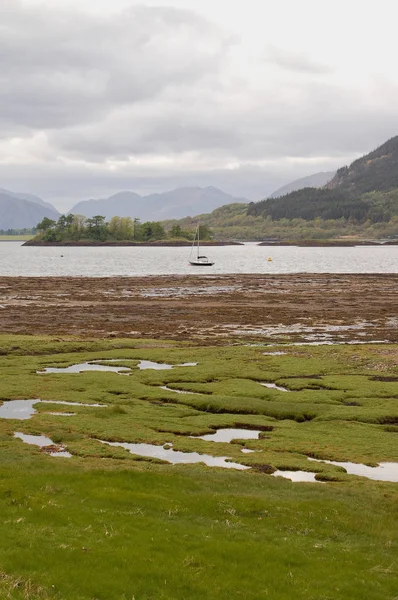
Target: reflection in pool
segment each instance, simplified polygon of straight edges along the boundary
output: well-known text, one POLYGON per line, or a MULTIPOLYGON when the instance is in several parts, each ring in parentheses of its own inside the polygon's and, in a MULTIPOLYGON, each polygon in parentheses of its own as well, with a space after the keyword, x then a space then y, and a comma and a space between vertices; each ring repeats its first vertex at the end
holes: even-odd
POLYGON ((291 391, 283 387, 281 387, 273 383, 267 383, 263 382, 259 384, 262 385, 264 387, 271 389, 275 389, 279 391, 285 392, 289 392, 291 391))
POLYGON ((173 464, 180 464, 203 463, 209 466, 243 470, 249 469, 250 467, 237 463, 229 462, 228 457, 214 457, 210 455, 195 453, 197 452, 186 452, 176 451, 171 448, 172 444, 166 444, 163 446, 159 446, 143 443, 106 442, 108 441, 99 440, 101 443, 116 447, 122 447, 130 451, 130 453, 141 456, 155 458, 163 460, 173 464))
POLYGON ((180 394, 195 394, 195 392, 193 392, 177 389, 170 388, 167 386, 160 386, 160 389, 167 391, 174 392, 180 394))
MULTIPOLYGON (((0 407, 0 418, 8 419, 23 420, 29 419, 36 413, 35 406, 40 403, 47 404, 52 404, 72 406, 99 407, 105 407, 108 405, 100 404, 87 404, 76 402, 59 401, 53 400, 49 401, 45 401, 38 399, 32 400, 13 400, 5 401, 0 407)), ((76 413, 64 413, 60 412, 58 413, 50 412, 46 414, 51 414, 61 416, 71 416, 76 413)))
POLYGON ((290 480, 293 482, 313 482, 320 483, 315 478, 316 473, 312 472, 300 471, 294 471, 276 470, 272 475, 276 477, 282 477, 290 480))
POLYGON ((109 365, 99 364, 92 362, 87 362, 73 365, 66 367, 52 367, 46 368, 36 372, 40 374, 47 373, 79 373, 89 371, 100 371, 104 372, 125 373, 131 372, 131 369, 127 367, 114 367, 109 365))
POLYGON ((13 436, 20 439, 27 444, 39 446, 41 448, 45 448, 49 447, 49 451, 48 454, 55 457, 65 457, 70 458, 72 455, 68 452, 61 446, 55 444, 51 439, 41 435, 29 435, 19 432, 15 432, 13 436))
POLYGON ((226 428, 224 429, 219 429, 215 432, 210 434, 206 434, 201 436, 190 436, 191 438, 200 439, 208 441, 219 442, 225 442, 229 443, 233 440, 246 439, 259 439, 259 435, 262 431, 257 430, 226 428))
POLYGON ((371 467, 364 464, 326 460, 324 460, 309 458, 311 461, 330 464, 344 468, 348 474, 365 477, 373 480, 394 482, 398 482, 398 463, 390 462, 379 463, 378 467, 371 467))
POLYGON ((172 369, 176 367, 190 367, 197 366, 197 363, 185 363, 174 365, 169 364, 165 363, 159 363, 147 360, 141 360, 138 364, 138 368, 141 370, 151 369, 160 370, 168 370, 172 369))

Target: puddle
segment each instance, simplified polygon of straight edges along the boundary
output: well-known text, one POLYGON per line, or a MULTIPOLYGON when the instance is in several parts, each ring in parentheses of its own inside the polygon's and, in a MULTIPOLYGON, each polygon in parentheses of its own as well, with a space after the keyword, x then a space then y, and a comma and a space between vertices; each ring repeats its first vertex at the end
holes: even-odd
POLYGON ((171 392, 174 392, 180 394, 195 394, 195 392, 192 392, 183 390, 173 389, 166 386, 160 386, 160 389, 171 392))
POLYGON ((173 464, 180 464, 203 463, 208 466, 244 470, 250 469, 250 467, 238 463, 228 462, 228 457, 214 457, 210 455, 195 453, 197 452, 186 452, 176 451, 171 448, 171 444, 167 444, 160 446, 142 443, 130 443, 108 442, 99 440, 101 443, 116 447, 122 447, 130 451, 130 453, 145 457, 161 459, 173 464))
POLYGON ((263 355, 268 356, 276 356, 285 355, 286 353, 287 352, 280 351, 276 351, 274 352, 264 352, 263 355))
POLYGON ((214 433, 210 434, 206 434, 202 436, 190 436, 191 438, 196 439, 201 439, 206 441, 221 442, 225 442, 229 443, 233 440, 246 439, 259 439, 259 434, 262 432, 258 430, 240 429, 224 428, 226 429, 219 429, 214 433))
MULTIPOLYGON (((53 400, 49 401, 45 401, 38 399, 32 400, 15 400, 5 401, 1 407, 0 405, 0 418, 20 420, 27 420, 37 413, 35 406, 40 403, 47 404, 52 404, 72 406, 99 407, 105 407, 108 405, 98 404, 86 404, 75 402, 59 401, 53 400)), ((49 412, 48 414, 67 416, 72 416, 76 413, 49 412)))
POLYGON ((7 419, 25 420, 31 418, 32 414, 36 414, 36 410, 34 409, 34 405, 41 401, 39 400, 14 400, 4 402, 0 408, 0 418, 7 419))
POLYGON ((282 392, 289 392, 291 391, 283 387, 277 385, 273 383, 260 383, 261 386, 271 389, 275 389, 282 392))
POLYGON ((24 442, 31 445, 35 445, 41 448, 49 448, 49 455, 56 457, 71 457, 72 455, 68 452, 61 446, 59 446, 52 441, 51 439, 44 436, 30 435, 24 434, 20 432, 15 432, 13 436, 20 439, 24 442))
POLYGON ((55 416, 75 416, 76 414, 77 413, 65 412, 50 412, 46 414, 49 414, 55 416))
POLYGON ((245 448, 242 448, 241 451, 243 453, 253 453, 257 451, 245 448))
POLYGON ((282 477, 290 480, 293 482, 311 482, 320 483, 315 478, 316 473, 311 472, 299 471, 285 471, 277 470, 271 475, 277 477, 282 477))
MULTIPOLYGON (((141 360, 138 364, 138 368, 141 370, 149 369, 164 370, 169 370, 175 367, 190 367, 197 366, 197 363, 185 363, 174 365, 169 364, 165 363, 159 363, 146 360, 141 360)), ((175 391, 174 389, 170 391, 175 391)))
POLYGON ((46 368, 40 371, 36 372, 40 374, 47 373, 79 373, 87 371, 96 371, 120 373, 124 373, 131 372, 131 369, 127 367, 115 367, 108 365, 99 364, 91 362, 87 362, 83 363, 77 364, 67 367, 58 367, 60 368, 54 367, 46 368))
POLYGON ((141 297, 177 297, 195 295, 210 296, 216 293, 223 293, 234 292, 238 290, 238 286, 228 286, 190 287, 184 287, 182 286, 177 288, 170 287, 166 288, 149 288, 141 292, 141 297))
POLYGON ((311 461, 330 464, 344 468, 348 474, 360 476, 379 481, 398 482, 398 463, 390 462, 381 463, 376 467, 370 467, 366 465, 358 463, 333 461, 308 458, 311 461))

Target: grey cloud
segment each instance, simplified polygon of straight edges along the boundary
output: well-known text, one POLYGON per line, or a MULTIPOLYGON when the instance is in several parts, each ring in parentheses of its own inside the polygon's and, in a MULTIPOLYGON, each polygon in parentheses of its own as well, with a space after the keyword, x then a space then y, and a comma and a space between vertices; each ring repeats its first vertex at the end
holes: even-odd
POLYGON ((28 7, 17 0, 0 0, 0 138, 24 137, 34 165, 0 165, 0 187, 19 190, 23 179, 27 190, 69 207, 78 200, 109 195, 123 188, 143 193, 161 191, 182 185, 216 185, 231 193, 258 200, 290 180, 323 170, 331 170, 368 151, 396 133, 390 129, 397 121, 398 89, 377 81, 378 97, 341 87, 329 76, 330 69, 303 55, 289 53, 277 48, 269 49, 268 60, 262 62, 264 80, 254 80, 252 72, 245 74, 242 68, 236 70, 228 51, 236 40, 194 13, 170 8, 152 8, 136 6, 119 15, 103 17, 46 7, 28 7), (123 161, 131 156, 139 159, 144 156, 147 164, 153 159, 153 167, 122 166, 112 173, 105 168, 107 159, 123 161), (41 132, 47 136, 35 153, 31 136, 41 132), (168 170, 155 167, 159 159, 170 158, 168 170), (184 161, 186 153, 198 156, 198 165, 184 161), (256 163, 269 165, 260 169, 256 163))
POLYGON ((0 99, 2 122, 10 122, 17 128, 59 128, 102 118, 116 107, 154 97, 166 88, 200 80, 206 73, 218 71, 221 58, 231 42, 219 29, 193 13, 172 9, 160 9, 138 6, 116 16, 106 17, 88 15, 71 10, 55 10, 48 7, 27 7, 17 0, 1 12, 0 37, 0 99))
POLYGON ((220 91, 211 98, 195 88, 180 88, 178 96, 163 94, 154 99, 115 111, 102 122, 56 132, 51 139, 53 144, 74 159, 87 159, 99 163, 107 158, 122 160, 135 155, 172 155, 197 152, 211 162, 256 161, 265 159, 280 160, 286 157, 314 157, 319 156, 340 157, 363 152, 392 135, 391 124, 396 121, 397 111, 394 101, 383 111, 375 110, 372 105, 364 104, 359 93, 350 93, 336 85, 312 82, 295 88, 292 83, 287 90, 279 89, 279 95, 273 96, 266 91, 253 100, 248 96, 241 101, 232 90, 220 91))
POLYGON ((328 65, 322 64, 302 53, 298 52, 294 52, 275 46, 268 46, 266 53, 266 61, 273 64, 278 67, 292 71, 313 74, 329 74, 333 72, 333 68, 328 65))

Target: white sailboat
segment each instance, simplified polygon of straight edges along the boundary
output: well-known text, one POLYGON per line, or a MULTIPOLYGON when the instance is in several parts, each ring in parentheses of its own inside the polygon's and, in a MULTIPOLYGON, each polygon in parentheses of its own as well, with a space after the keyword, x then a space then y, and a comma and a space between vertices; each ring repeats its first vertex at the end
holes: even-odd
POLYGON ((189 263, 194 266, 210 266, 214 265, 214 261, 209 260, 208 257, 200 254, 199 226, 199 223, 198 223, 191 249, 189 263), (196 250, 196 257, 194 256, 196 250))

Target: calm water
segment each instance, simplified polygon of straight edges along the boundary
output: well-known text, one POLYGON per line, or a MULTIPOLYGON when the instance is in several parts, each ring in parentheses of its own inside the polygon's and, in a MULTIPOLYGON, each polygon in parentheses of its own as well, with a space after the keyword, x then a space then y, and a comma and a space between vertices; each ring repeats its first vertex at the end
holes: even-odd
POLYGON ((206 253, 216 264, 212 267, 192 267, 188 262, 190 247, 104 247, 100 248, 88 247, 24 247, 18 242, 0 242, 0 276, 129 276, 185 274, 209 275, 232 274, 275 274, 308 272, 313 273, 398 273, 398 246, 366 246, 347 248, 264 247, 252 244, 206 248, 206 253))

